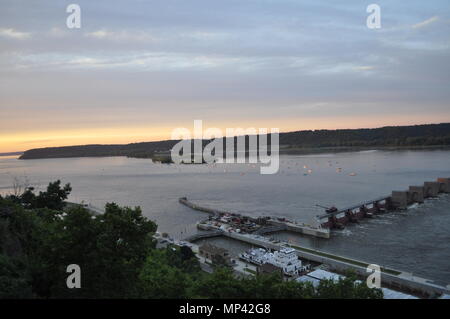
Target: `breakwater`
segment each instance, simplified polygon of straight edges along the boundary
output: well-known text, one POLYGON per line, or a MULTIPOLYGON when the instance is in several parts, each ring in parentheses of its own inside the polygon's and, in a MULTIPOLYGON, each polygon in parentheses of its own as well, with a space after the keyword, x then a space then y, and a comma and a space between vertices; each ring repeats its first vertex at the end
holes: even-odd
MULTIPOLYGON (((421 186, 410 186, 408 190, 402 191, 392 191, 393 194, 369 200, 341 209, 335 209, 326 213, 317 216, 314 225, 310 225, 303 223, 293 222, 283 218, 268 216, 255 218, 234 213, 227 211, 215 209, 198 205, 190 201, 185 196, 179 199, 180 203, 195 210, 207 213, 211 216, 209 219, 199 223, 198 226, 203 229, 213 230, 218 228, 218 223, 231 224, 229 220, 244 220, 258 225, 261 227, 247 232, 252 232, 258 234, 265 234, 276 231, 285 230, 316 237, 326 238, 330 238, 330 230, 337 228, 341 229, 350 223, 355 223, 364 218, 370 218, 377 214, 384 213, 389 211, 402 210, 415 203, 423 203, 425 199, 438 196, 439 193, 450 193, 450 178, 439 178, 435 181, 426 182, 421 186), (216 223, 211 223, 211 219, 215 219, 216 223)), ((236 226, 242 226, 245 230, 245 226, 233 224, 236 226)))
POLYGON ((206 207, 201 206, 193 203, 188 200, 187 197, 183 197, 179 199, 179 201, 180 203, 192 209, 203 212, 207 213, 213 216, 218 216, 222 214, 228 214, 231 212, 225 211, 223 211, 206 207))
POLYGON ((256 218, 242 215, 237 213, 209 208, 192 203, 185 196, 179 199, 180 203, 192 209, 207 213, 211 216, 206 220, 202 221, 197 224, 198 228, 205 230, 209 230, 224 229, 224 227, 232 231, 242 231, 253 233, 263 233, 265 234, 282 230, 286 230, 306 235, 323 238, 330 238, 330 230, 319 226, 313 226, 302 223, 298 223, 282 218, 268 216, 256 218))

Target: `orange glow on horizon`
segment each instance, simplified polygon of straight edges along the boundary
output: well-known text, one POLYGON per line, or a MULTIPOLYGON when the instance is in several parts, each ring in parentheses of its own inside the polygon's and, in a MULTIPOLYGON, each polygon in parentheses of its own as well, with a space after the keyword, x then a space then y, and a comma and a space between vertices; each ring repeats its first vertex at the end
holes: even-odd
MULTIPOLYGON (((193 121, 186 121, 170 127, 166 126, 141 127, 87 128, 76 130, 39 131, 22 133, 0 134, 0 153, 15 152, 36 148, 94 144, 126 144, 130 143, 158 141, 171 139, 172 129, 183 127, 193 131, 193 121)), ((225 132, 225 128, 268 128, 279 128, 280 132, 288 132, 304 130, 374 128, 386 126, 394 126, 439 123, 445 122, 443 118, 439 119, 420 116, 414 117, 392 116, 387 122, 385 118, 361 117, 350 118, 328 118, 302 119, 296 118, 275 120, 261 119, 257 121, 243 120, 233 122, 203 121, 203 130, 213 127, 217 127, 225 132)))

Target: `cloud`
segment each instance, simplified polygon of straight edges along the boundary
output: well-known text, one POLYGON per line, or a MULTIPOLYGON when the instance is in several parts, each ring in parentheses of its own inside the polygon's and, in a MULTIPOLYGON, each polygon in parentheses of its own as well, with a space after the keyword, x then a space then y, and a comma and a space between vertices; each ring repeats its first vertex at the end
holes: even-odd
POLYGON ((52 37, 61 38, 67 36, 67 32, 62 29, 57 27, 52 27, 47 33, 48 35, 52 37))
POLYGON ((422 28, 435 22, 439 20, 439 18, 438 16, 434 16, 426 20, 416 24, 412 26, 413 29, 417 29, 422 28))
POLYGON ((360 71, 367 71, 372 70, 376 67, 372 66, 359 66, 355 67, 355 70, 360 71))
MULTIPOLYGON (((49 127, 81 129, 102 126, 134 125, 138 122, 152 127, 163 121, 167 126, 192 118, 235 122, 237 117, 248 122, 260 120, 272 122, 288 120, 297 130, 301 118, 325 119, 323 123, 309 123, 307 127, 334 125, 346 116, 360 125, 360 118, 367 118, 376 123, 393 124, 393 112, 411 117, 443 120, 449 118, 450 45, 447 0, 440 0, 431 8, 419 0, 410 0, 406 11, 402 3, 396 3, 383 13, 383 28, 375 33, 366 28, 366 7, 345 2, 305 0, 221 1, 199 0, 144 1, 132 0, 112 6, 109 1, 78 0, 88 21, 78 30, 67 29, 65 23, 65 5, 51 0, 42 0, 31 6, 27 0, 2 0, 6 9, 1 11, 0 36, 0 134, 45 130, 49 127)), ((48 133, 35 135, 44 137, 57 135, 48 133)))
POLYGON ((16 30, 12 28, 0 28, 0 36, 5 37, 16 39, 24 39, 29 37, 30 35, 30 33, 22 32, 16 30))
POLYGON ((311 68, 311 74, 322 75, 342 74, 347 73, 360 72, 371 71, 375 69, 375 66, 363 65, 358 65, 354 63, 332 63, 332 64, 318 61, 315 66, 311 68))
POLYGON ((92 38, 113 41, 139 42, 153 42, 158 39, 152 35, 148 32, 142 31, 110 31, 105 29, 101 29, 96 31, 86 33, 85 36, 92 38))
POLYGON ((113 33, 105 30, 98 30, 98 31, 87 33, 86 36, 101 39, 113 36, 113 33))

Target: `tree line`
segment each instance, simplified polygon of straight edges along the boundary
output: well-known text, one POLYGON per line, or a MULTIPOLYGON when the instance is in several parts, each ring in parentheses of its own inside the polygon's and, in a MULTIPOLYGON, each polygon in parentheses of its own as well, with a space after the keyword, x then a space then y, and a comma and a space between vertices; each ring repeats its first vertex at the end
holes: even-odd
MULTIPOLYGON (((311 130, 283 133, 279 135, 280 143, 283 147, 282 152, 293 148, 300 149, 340 148, 345 147, 353 148, 360 147, 412 147, 435 146, 450 146, 450 123, 423 125, 386 127, 371 129, 350 129, 328 130, 311 130)), ((39 148, 26 151, 20 158, 25 159, 50 158, 85 157, 124 156, 139 158, 151 158, 161 152, 168 152, 179 141, 173 140, 166 141, 135 143, 123 145, 93 145, 39 148)), ((207 144, 210 140, 203 140, 203 145, 207 144)), ((246 145, 248 146, 248 136, 246 136, 246 145)), ((267 142, 270 146, 270 138, 267 142)))

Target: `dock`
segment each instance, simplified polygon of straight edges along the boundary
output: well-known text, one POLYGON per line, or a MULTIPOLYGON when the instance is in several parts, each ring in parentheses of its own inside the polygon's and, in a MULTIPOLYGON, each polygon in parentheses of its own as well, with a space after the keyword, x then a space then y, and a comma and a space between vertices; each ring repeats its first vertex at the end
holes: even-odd
POLYGON ((201 239, 206 239, 216 237, 223 236, 223 232, 218 230, 209 230, 211 231, 206 231, 197 233, 187 237, 182 240, 189 242, 194 242, 201 239))
POLYGON ((202 221, 197 224, 197 227, 204 230, 218 230, 220 226, 215 226, 211 219, 215 219, 217 224, 221 217, 225 216, 226 217, 232 219, 246 220, 259 226, 255 229, 247 232, 257 232, 267 234, 273 232, 285 230, 316 237, 325 238, 330 238, 330 231, 328 228, 324 228, 320 226, 312 226, 302 223, 298 223, 281 218, 272 216, 260 217, 257 218, 243 215, 227 211, 215 209, 198 205, 188 200, 186 196, 179 199, 180 203, 192 209, 209 214, 210 218, 202 221))
POLYGON ((207 213, 213 216, 218 216, 222 214, 226 214, 231 213, 227 211, 223 211, 206 207, 201 206, 193 203, 188 200, 187 197, 181 197, 183 198, 179 198, 179 202, 184 205, 192 209, 202 212, 207 213))
MULTIPOLYGON (((229 216, 247 220, 257 224, 262 227, 254 231, 246 231, 251 233, 256 232, 263 234, 284 230, 320 238, 330 238, 330 229, 341 229, 350 223, 356 223, 365 218, 370 218, 381 213, 392 211, 407 209, 408 206, 417 203, 423 203, 426 198, 436 197, 441 193, 450 193, 450 178, 439 178, 433 182, 426 182, 421 186, 410 186, 408 190, 404 191, 392 191, 392 194, 361 202, 344 208, 318 215, 314 225, 309 225, 290 221, 284 218, 273 216, 260 217, 256 218, 242 215, 237 213, 201 206, 189 201, 186 196, 179 199, 180 203, 195 210, 207 213, 214 219, 218 220, 223 216, 229 216)), ((208 227, 209 231, 215 227, 208 227)))

